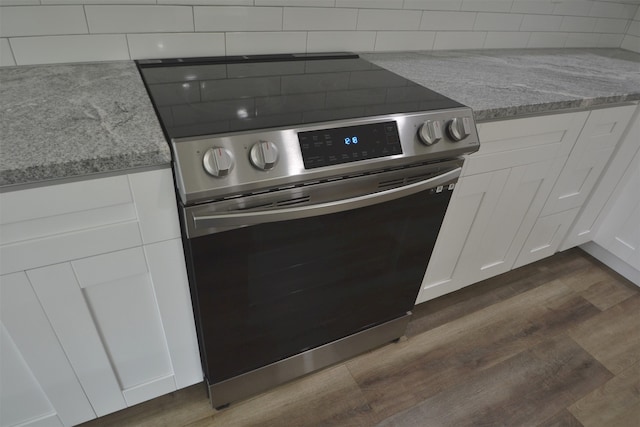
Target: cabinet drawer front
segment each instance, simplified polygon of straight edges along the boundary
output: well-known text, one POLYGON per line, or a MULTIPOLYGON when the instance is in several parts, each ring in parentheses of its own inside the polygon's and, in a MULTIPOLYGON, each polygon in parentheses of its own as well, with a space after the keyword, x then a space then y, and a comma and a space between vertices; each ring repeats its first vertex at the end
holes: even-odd
POLYGON ((479 151, 469 156, 462 171, 464 176, 534 163, 558 157, 567 156, 571 150, 588 116, 588 112, 572 113, 528 118, 478 124, 478 132, 481 144, 479 151))
POLYGON ((62 215, 76 212, 87 211, 104 207, 124 204, 133 202, 127 176, 119 176, 55 185, 4 193, 0 193, 0 224, 6 224, 62 215))
POLYGON ((539 218, 532 229, 513 267, 516 268, 539 260, 552 255, 558 250, 561 242, 580 209, 576 208, 571 210, 566 211, 539 218))
POLYGON ((0 246, 0 271, 4 274, 30 269, 94 255, 142 245, 139 228, 137 222, 125 222, 117 224, 57 235, 36 239, 27 240, 7 245, 0 246))

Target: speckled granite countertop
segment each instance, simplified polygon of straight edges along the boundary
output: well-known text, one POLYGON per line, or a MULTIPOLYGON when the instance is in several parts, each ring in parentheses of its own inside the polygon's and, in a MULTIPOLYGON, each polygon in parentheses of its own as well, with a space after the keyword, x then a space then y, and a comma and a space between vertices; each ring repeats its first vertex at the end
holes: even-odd
MULTIPOLYGON (((62 178, 86 177, 96 173, 125 171, 134 168, 168 165, 170 161, 169 149, 134 63, 129 61, 86 64, 52 65, 0 68, 0 189, 9 189, 62 178)), ((577 108, 585 108, 629 101, 640 100, 640 54, 617 49, 537 49, 533 50, 499 50, 420 52, 362 54, 364 58, 428 87, 473 108, 477 121, 484 121, 577 108)))
POLYGON ((0 68, 0 187, 36 183, 58 179, 129 170, 133 168, 169 165, 171 158, 169 149, 136 67, 132 61, 81 64, 8 67, 0 68))
POLYGON ((640 54, 618 49, 530 49, 526 50, 496 50, 421 52, 366 54, 360 55, 368 60, 464 104, 472 108, 477 121, 485 121, 532 114, 540 114, 562 109, 585 108, 628 101, 640 100, 640 54))

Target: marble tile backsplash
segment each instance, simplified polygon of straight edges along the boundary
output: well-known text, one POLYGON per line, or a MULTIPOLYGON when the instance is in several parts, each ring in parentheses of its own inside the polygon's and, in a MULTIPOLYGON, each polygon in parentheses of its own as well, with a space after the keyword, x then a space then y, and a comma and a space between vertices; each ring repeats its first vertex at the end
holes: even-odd
POLYGON ((640 0, 0 0, 0 66, 185 56, 208 56, 270 53, 351 50, 364 52, 381 51, 502 48, 574 47, 617 47, 640 52, 640 0))

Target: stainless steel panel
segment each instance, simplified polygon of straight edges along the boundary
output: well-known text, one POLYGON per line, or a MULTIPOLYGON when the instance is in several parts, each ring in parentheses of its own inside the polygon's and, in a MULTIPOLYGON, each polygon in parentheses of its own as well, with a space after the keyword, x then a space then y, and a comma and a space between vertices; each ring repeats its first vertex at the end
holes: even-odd
POLYGON ((418 137, 418 130, 423 123, 428 120, 441 122, 443 128, 448 121, 455 117, 467 117, 473 122, 472 110, 466 107, 448 110, 422 113, 388 115, 320 123, 301 127, 274 129, 250 132, 227 133, 208 138, 198 137, 181 139, 172 141, 178 190, 183 203, 188 205, 218 198, 234 193, 253 191, 257 189, 284 185, 304 181, 348 174, 385 167, 393 167, 411 163, 446 158, 451 158, 475 151, 480 147, 475 126, 472 126, 471 135, 462 141, 454 142, 446 136, 439 143, 428 146, 421 143, 418 137), (304 166, 297 134, 301 132, 377 123, 387 121, 397 122, 403 154, 353 162, 307 170, 304 166), (203 165, 204 152, 213 147, 224 147, 232 154, 234 165, 229 175, 224 177, 212 177, 205 172, 203 165), (275 166, 267 171, 259 170, 251 165, 249 158, 249 152, 252 146, 260 140, 271 141, 278 147, 279 158, 275 166))
POLYGON ((383 345, 403 336, 411 316, 409 312, 401 317, 377 326, 271 364, 219 383, 208 383, 209 394, 211 405, 215 408, 226 405, 265 391, 273 387, 355 356, 383 345))

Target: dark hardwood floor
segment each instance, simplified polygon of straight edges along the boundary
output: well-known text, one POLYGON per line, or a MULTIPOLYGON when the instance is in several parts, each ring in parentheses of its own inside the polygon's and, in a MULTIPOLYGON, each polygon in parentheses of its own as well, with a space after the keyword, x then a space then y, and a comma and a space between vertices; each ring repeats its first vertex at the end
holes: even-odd
POLYGON ((640 289, 577 248, 417 306, 405 339, 383 347, 219 411, 210 409, 202 383, 90 422, 84 426, 400 426, 595 426, 640 427, 640 289))

